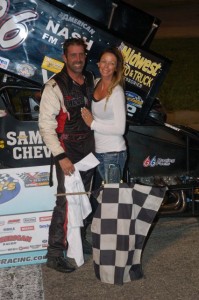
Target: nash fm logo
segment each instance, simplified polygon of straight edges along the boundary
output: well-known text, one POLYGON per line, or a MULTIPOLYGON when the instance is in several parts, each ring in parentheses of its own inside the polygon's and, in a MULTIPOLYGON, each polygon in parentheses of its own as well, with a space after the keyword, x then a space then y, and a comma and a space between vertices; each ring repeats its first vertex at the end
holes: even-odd
POLYGON ((7 202, 17 196, 20 191, 21 188, 19 183, 18 180, 17 180, 13 178, 8 174, 0 174, 0 204, 7 202))

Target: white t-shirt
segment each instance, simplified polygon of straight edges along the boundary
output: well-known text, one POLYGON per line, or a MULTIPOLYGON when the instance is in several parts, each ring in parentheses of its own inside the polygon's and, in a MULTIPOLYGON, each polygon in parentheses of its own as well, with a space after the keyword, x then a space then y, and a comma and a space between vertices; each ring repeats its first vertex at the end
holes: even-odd
POLYGON ((123 136, 125 131, 126 121, 126 107, 124 91, 120 85, 117 85, 113 90, 111 95, 106 103, 106 98, 98 101, 92 100, 92 112, 94 119, 91 125, 91 129, 94 130, 95 140, 95 148, 97 153, 113 152, 113 151, 117 152, 121 151, 126 150, 126 144, 123 136), (106 105, 106 110, 104 110, 105 106, 106 105))

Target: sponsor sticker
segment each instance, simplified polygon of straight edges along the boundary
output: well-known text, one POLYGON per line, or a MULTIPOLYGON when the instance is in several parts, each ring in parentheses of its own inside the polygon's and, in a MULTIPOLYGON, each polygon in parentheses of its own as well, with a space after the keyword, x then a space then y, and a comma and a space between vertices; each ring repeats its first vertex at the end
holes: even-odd
POLYGON ((40 227, 38 228, 41 228, 48 229, 50 225, 48 224, 43 224, 38 226, 40 227))
POLYGON ((44 217, 39 217, 39 221, 41 222, 50 221, 52 217, 53 216, 42 216, 44 217))
POLYGON ((30 187, 47 186, 49 185, 49 172, 43 172, 27 173, 23 172, 25 173, 18 174, 20 178, 24 181, 24 184, 26 188, 30 187))
POLYGON ((143 104, 143 100, 139 95, 135 93, 130 91, 126 91, 125 93, 127 101, 127 112, 128 116, 132 117, 133 115, 137 110, 138 109, 136 108, 141 109, 143 104))
POLYGON ((8 224, 13 224, 20 223, 21 220, 19 219, 10 219, 12 220, 8 220, 8 224))
POLYGON ((29 231, 34 230, 34 226, 24 226, 20 228, 22 232, 23 231, 29 231))
MULTIPOLYGON (((10 174, 4 173, 6 174, 0 174, 0 204, 4 203, 11 200, 12 199, 17 196, 20 191, 21 187, 17 179, 14 178, 9 175, 10 174)), ((12 220, 15 221, 17 220, 12 220)), ((10 221, 11 223, 11 220, 10 221)))
POLYGON ((10 60, 6 58, 0 56, 0 68, 5 69, 7 69, 9 64, 10 60))
POLYGON ((54 73, 57 73, 61 71, 64 65, 64 63, 52 58, 45 56, 41 67, 44 69, 45 69, 54 73))
POLYGON ((32 217, 30 218, 25 218, 23 219, 23 223, 31 223, 36 222, 36 217, 32 217))
POLYGON ((22 64, 17 63, 16 68, 18 74, 27 78, 32 77, 35 73, 35 67, 31 65, 26 63, 22 64))
POLYGON ((170 165, 175 163, 176 160, 175 159, 167 158, 158 158, 155 156, 151 158, 150 157, 149 155, 143 162, 143 167, 155 167, 159 166, 162 167, 166 167, 170 166, 170 165))

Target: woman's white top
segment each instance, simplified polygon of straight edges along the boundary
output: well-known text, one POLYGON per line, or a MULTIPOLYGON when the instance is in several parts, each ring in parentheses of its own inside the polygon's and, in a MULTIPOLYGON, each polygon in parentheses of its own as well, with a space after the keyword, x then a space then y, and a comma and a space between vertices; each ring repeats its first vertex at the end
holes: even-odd
POLYGON ((92 112, 94 119, 91 125, 91 129, 94 130, 95 142, 95 148, 97 153, 116 152, 126 150, 126 145, 125 140, 123 136, 125 131, 126 123, 126 108, 125 97, 123 89, 119 84, 113 90, 111 95, 108 100, 106 105, 106 98, 104 98, 98 101, 94 99, 92 102, 92 112), (107 107, 105 111, 105 106, 107 107))

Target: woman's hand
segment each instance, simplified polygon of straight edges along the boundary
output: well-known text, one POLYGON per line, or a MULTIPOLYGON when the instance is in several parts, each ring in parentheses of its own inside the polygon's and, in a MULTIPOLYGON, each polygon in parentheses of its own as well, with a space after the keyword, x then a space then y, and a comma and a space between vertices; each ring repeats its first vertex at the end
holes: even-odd
POLYGON ((84 108, 81 109, 81 114, 83 119, 87 126, 91 127, 91 123, 92 123, 94 119, 91 113, 88 109, 84 107, 84 108))

